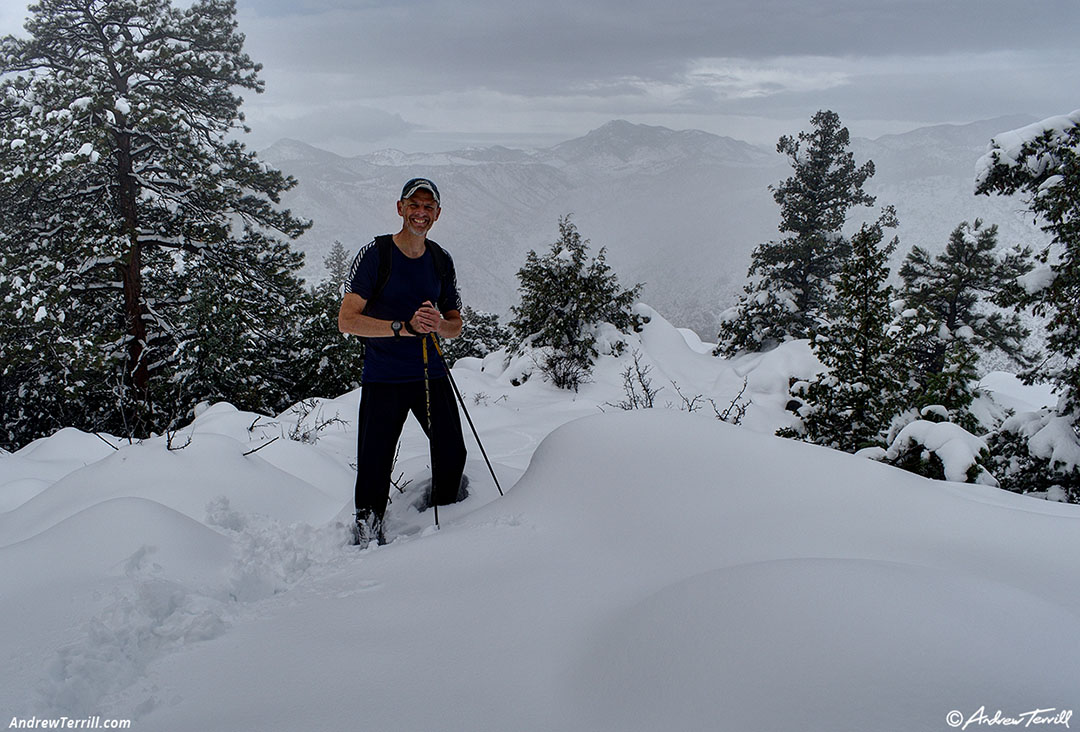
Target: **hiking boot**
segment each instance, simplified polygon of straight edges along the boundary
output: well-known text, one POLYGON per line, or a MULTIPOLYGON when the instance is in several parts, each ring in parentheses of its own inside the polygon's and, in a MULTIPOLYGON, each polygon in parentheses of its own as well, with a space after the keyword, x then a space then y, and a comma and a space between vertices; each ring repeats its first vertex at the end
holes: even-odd
POLYGON ((353 528, 353 544, 365 549, 373 540, 379 545, 386 545, 382 519, 369 509, 363 509, 356 512, 353 528))

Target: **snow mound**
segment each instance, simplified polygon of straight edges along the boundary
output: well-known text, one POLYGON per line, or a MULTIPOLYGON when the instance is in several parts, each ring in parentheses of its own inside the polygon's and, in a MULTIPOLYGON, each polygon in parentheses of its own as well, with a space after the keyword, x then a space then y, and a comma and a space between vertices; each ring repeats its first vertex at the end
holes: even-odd
POLYGON ((272 465, 257 453, 244 455, 252 448, 230 438, 206 433, 181 450, 169 450, 162 442, 149 442, 126 445, 94 463, 70 473, 14 511, 0 515, 0 542, 10 543, 36 534, 81 510, 111 498, 133 496, 155 501, 200 521, 208 503, 224 495, 239 509, 247 513, 264 513, 284 521, 326 522, 338 511, 340 504, 309 483, 272 465))
POLYGON ((158 503, 141 498, 123 497, 104 501, 82 510, 54 526, 26 540, 0 548, 0 576, 11 576, 18 571, 25 572, 27 582, 33 584, 68 583, 83 577, 118 576, 133 572, 144 566, 153 566, 155 573, 172 580, 190 582, 204 582, 225 563, 229 555, 229 540, 203 524, 158 503))
POLYGON ((1063 609, 1014 588, 935 568, 856 559, 796 559, 744 565, 698 575, 666 587, 601 623, 594 640, 582 649, 581 664, 573 674, 572 685, 581 691, 577 702, 592 730, 716 729, 720 719, 724 729, 785 730, 816 729, 857 732, 869 729, 940 729, 950 709, 974 711, 989 698, 996 707, 1029 710, 1033 699, 1068 697, 1061 675, 1076 672, 1078 618, 1063 609), (1022 638, 1002 630, 1028 627, 1022 638))

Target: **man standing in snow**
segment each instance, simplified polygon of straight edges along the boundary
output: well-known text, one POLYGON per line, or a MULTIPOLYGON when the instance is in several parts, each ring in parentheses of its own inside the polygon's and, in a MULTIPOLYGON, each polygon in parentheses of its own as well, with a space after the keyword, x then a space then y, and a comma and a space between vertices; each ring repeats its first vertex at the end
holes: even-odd
POLYGON ((379 236, 360 250, 349 271, 339 315, 339 329, 344 333, 363 337, 367 343, 363 369, 358 432, 358 466, 355 493, 357 543, 385 542, 382 528, 396 447, 409 411, 416 417, 430 440, 432 463, 432 505, 443 505, 458 500, 466 456, 461 424, 443 360, 434 350, 434 336, 451 339, 462 333, 461 305, 452 258, 426 235, 442 213, 437 185, 428 179, 418 178, 406 182, 396 206, 403 225, 397 234, 379 236))

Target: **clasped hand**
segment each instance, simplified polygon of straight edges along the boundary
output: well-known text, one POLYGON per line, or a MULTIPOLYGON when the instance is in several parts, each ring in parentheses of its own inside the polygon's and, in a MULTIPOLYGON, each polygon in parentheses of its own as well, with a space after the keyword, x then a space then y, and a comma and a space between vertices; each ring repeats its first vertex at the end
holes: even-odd
POLYGON ((434 306, 430 301, 426 301, 416 312, 411 320, 411 324, 414 330, 423 334, 437 332, 438 326, 442 319, 442 315, 434 306))

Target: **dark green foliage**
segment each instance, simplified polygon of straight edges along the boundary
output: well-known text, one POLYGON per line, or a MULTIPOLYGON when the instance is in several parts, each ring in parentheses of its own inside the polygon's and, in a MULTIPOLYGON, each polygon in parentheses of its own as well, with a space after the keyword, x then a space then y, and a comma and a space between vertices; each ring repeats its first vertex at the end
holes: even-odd
POLYGON ((872 161, 857 167, 849 148, 849 131, 841 125, 837 113, 820 110, 811 120, 813 131, 799 133, 797 139, 785 136, 778 141, 777 151, 788 156, 795 174, 771 190, 781 210, 780 232, 788 234, 779 241, 762 244, 753 252, 749 275, 752 279, 739 303, 724 315, 716 354, 730 356, 743 351, 767 350, 786 340, 809 337, 829 315, 833 280, 849 250, 849 242, 840 234, 850 209, 858 205, 873 206, 875 199, 863 190, 863 184, 875 173, 872 161))
POLYGON ((482 358, 507 346, 511 338, 509 330, 499 324, 497 315, 475 310, 466 304, 462 311, 463 326, 461 335, 457 338, 441 341, 442 352, 448 364, 453 365, 459 358, 472 357, 482 358))
POLYGON ((1061 130, 1048 130, 1006 154, 994 143, 991 166, 978 183, 977 192, 1007 194, 1022 192, 1027 194, 1027 205, 1042 223, 1042 229, 1052 236, 1052 244, 1037 254, 1037 258, 1047 274, 1038 285, 1014 291, 1011 302, 1049 319, 1047 347, 1057 358, 1040 362, 1023 374, 1027 381, 1048 381, 1063 389, 1063 411, 1080 417, 1080 309, 1077 305, 1080 301, 1080 120, 1075 122, 1061 130))
MULTIPOLYGON (((509 323, 512 349, 520 353, 530 348, 536 354, 541 371, 558 387, 577 390, 589 377, 594 361, 600 354, 597 345, 597 327, 606 322, 624 334, 641 327, 640 317, 631 309, 640 291, 641 284, 624 291, 605 260, 605 251, 602 247, 595 258, 589 259, 588 240, 583 240, 568 216, 559 220, 560 237, 547 254, 540 256, 534 251, 528 252, 525 265, 518 271, 520 303, 512 308, 514 319, 509 323)), ((613 349, 620 350, 619 344, 611 344, 613 349)))
POLYGON ((360 386, 364 352, 360 338, 340 333, 337 320, 343 295, 343 284, 351 260, 340 243, 336 241, 324 261, 327 275, 318 285, 309 289, 304 298, 297 319, 292 347, 293 361, 285 370, 291 382, 291 393, 303 398, 318 397, 332 398, 360 386))
MULTIPOLYGON (((899 441, 892 446, 884 461, 896 467, 935 480, 956 480, 959 476, 947 476, 945 465, 937 451, 930 449, 917 439, 908 439, 901 444, 899 441)), ((961 482, 974 483, 994 484, 995 480, 987 469, 990 459, 989 451, 984 448, 971 456, 971 460, 961 482)))
MULTIPOLYGON (((1051 237, 1051 244, 1037 254, 1037 271, 1027 279, 1026 287, 1014 289, 1008 303, 1029 310, 1047 320, 1047 349, 1051 355, 1040 359, 1020 374, 1026 382, 1049 382, 1056 386, 1060 395, 1054 418, 1064 420, 1068 428, 1059 430, 1057 439, 1071 447, 1071 451, 1080 450, 1080 306, 1080 199, 1080 120, 1076 116, 1046 120, 1039 135, 1025 130, 1019 143, 1004 148, 995 140, 986 159, 987 165, 976 182, 978 194, 1025 194, 1027 206, 1051 237)), ((1022 486, 1026 490, 1047 490, 1054 486, 1066 486, 1070 501, 1078 501, 1076 464, 1054 463, 1042 454, 1046 451, 1029 444, 1027 453, 1012 444, 1034 433, 1019 426, 1011 431, 1015 436, 1001 439, 1013 446, 1006 472, 1000 477, 1004 485, 1022 486)))
POLYGON ((903 358, 910 366, 916 385, 908 402, 917 409, 932 405, 944 407, 950 414, 950 419, 974 434, 985 431, 968 409, 976 396, 979 353, 997 349, 1021 363, 1026 362, 1023 346, 1029 333, 1015 313, 1008 314, 991 304, 1015 289, 1017 279, 1031 270, 1030 251, 1017 249, 998 255, 997 226, 985 228, 978 219, 973 225, 964 221, 953 230, 944 252, 933 258, 923 247, 914 246, 899 271, 904 284, 899 294, 906 312, 898 321, 898 339, 903 358))
POLYGON ((888 461, 892 466, 929 478, 937 480, 945 480, 944 464, 939 456, 934 451, 929 451, 921 444, 912 442, 899 451, 896 457, 888 461))
POLYGON ((274 410, 289 403, 282 367, 292 361, 292 334, 303 291, 296 274, 303 258, 276 237, 297 237, 308 225, 274 206, 294 182, 264 165, 232 136, 245 128, 234 88, 261 91, 257 65, 243 51, 232 0, 199 0, 183 11, 162 0, 43 0, 31 8, 27 39, 3 38, 0 47, 0 197, 7 221, 0 235, 3 279, 0 283, 3 440, 15 446, 62 425, 108 430, 136 438, 166 428, 201 398, 227 398, 243 409, 274 410))
POLYGON ((811 381, 793 384, 792 393, 804 403, 798 412, 802 422, 801 430, 781 430, 782 436, 798 437, 814 443, 849 452, 873 445, 883 446, 890 419, 897 409, 899 375, 890 334, 892 288, 886 284, 889 272, 887 261, 897 243, 895 239, 883 245, 883 226, 895 225, 894 217, 889 213, 873 225, 865 225, 851 240, 851 254, 843 263, 836 280, 836 317, 811 339, 811 347, 827 371, 811 381))
POLYGON ((1002 488, 1013 492, 1046 494, 1049 499, 1080 504, 1080 468, 1069 466, 1050 457, 1035 454, 1031 447, 1031 439, 1048 426, 1053 429, 1053 422, 1063 420, 1047 410, 1031 414, 1017 415, 1009 419, 997 430, 986 437, 991 453, 989 468, 998 479, 1002 488))
POLYGON ((1024 361, 1023 346, 1029 333, 1015 313, 1008 315, 986 304, 992 300, 1001 300, 1004 294, 1015 290, 1017 279, 1031 270, 1030 250, 1014 250, 997 257, 997 226, 984 227, 978 219, 973 225, 963 221, 952 233, 944 252, 933 259, 924 248, 914 246, 898 272, 904 283, 900 294, 908 308, 926 307, 942 327, 927 352, 919 354, 920 364, 926 374, 941 373, 945 368, 951 343, 967 343, 981 350, 999 350, 1019 361, 1024 361))

